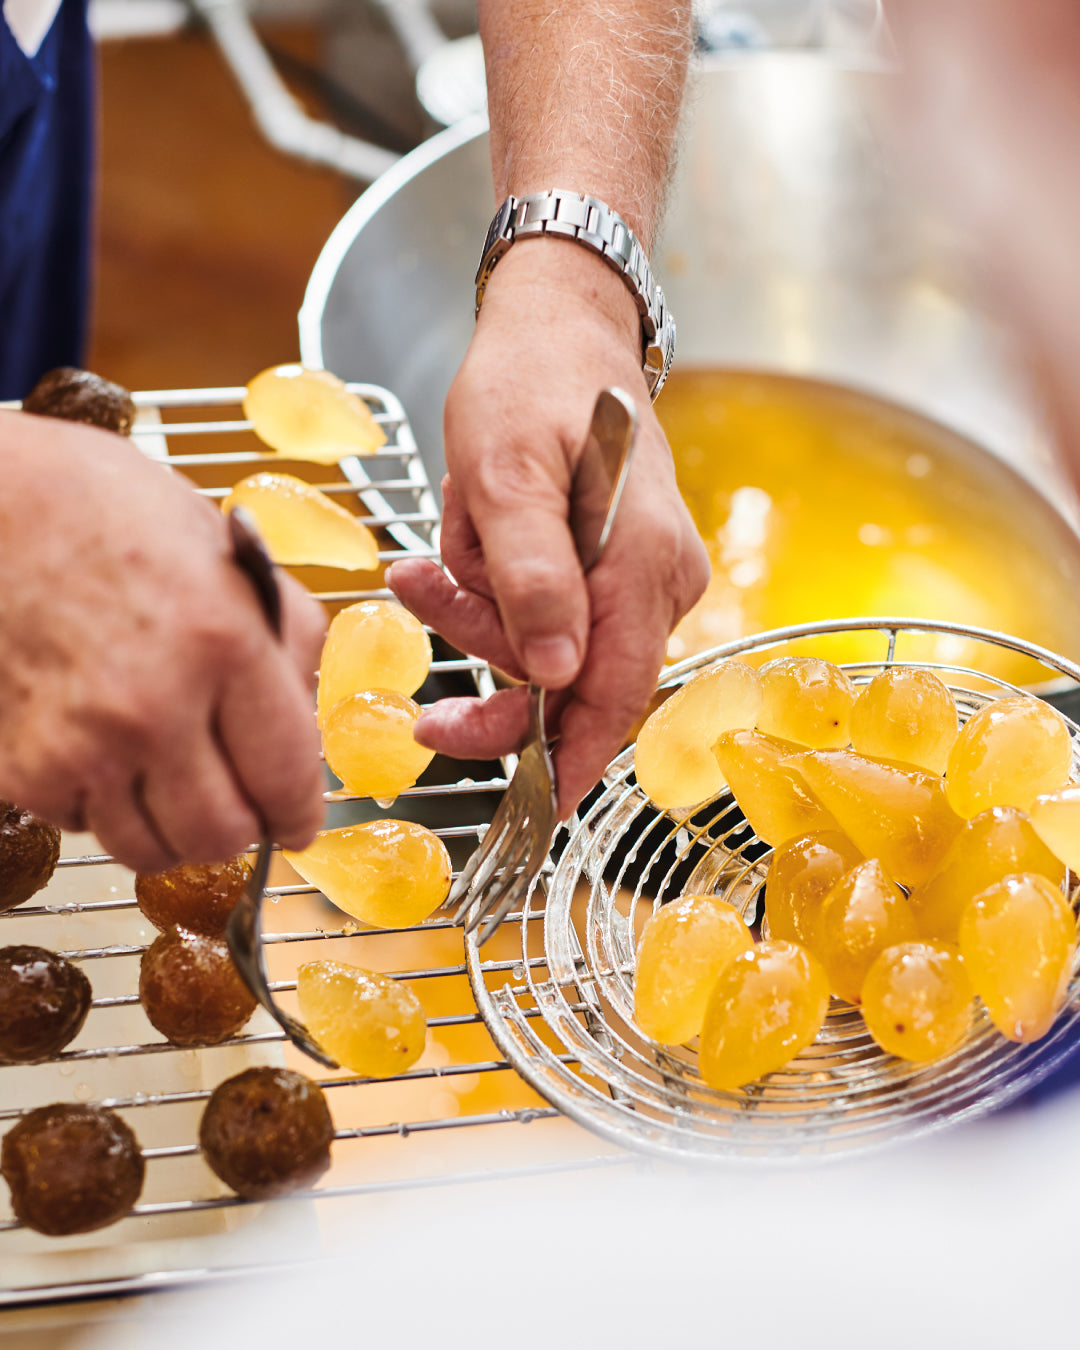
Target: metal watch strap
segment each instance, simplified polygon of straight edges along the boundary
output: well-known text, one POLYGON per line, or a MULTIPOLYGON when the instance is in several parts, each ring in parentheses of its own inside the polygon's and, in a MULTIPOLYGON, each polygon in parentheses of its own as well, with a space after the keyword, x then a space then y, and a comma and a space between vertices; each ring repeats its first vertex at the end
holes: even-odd
POLYGON ((655 399, 667 377, 674 354, 675 325, 641 244, 623 218, 598 199, 558 188, 547 192, 507 198, 500 206, 489 228, 476 278, 475 312, 478 316, 489 277, 500 259, 517 239, 548 235, 578 242, 597 255, 621 277, 637 304, 643 330, 643 369, 651 398, 655 399))

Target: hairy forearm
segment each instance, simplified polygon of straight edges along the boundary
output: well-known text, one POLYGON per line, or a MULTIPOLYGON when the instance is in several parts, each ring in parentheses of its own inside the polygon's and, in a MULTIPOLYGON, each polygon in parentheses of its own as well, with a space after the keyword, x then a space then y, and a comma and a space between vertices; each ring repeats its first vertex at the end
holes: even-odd
POLYGON ((559 187, 586 192, 603 200, 625 217, 647 248, 651 245, 670 168, 690 46, 690 0, 571 0, 555 6, 535 0, 479 0, 479 17, 487 64, 492 165, 496 198, 559 187))

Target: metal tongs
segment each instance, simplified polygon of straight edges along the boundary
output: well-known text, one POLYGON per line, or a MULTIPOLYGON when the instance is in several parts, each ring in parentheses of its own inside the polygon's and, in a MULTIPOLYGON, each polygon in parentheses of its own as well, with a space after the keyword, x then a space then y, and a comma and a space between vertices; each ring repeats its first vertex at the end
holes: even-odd
MULTIPOLYGON (((450 890, 448 903, 460 902, 454 917, 456 923, 469 914, 464 930, 471 933, 487 918, 477 942, 484 945, 516 903, 527 895, 546 860, 557 819, 556 783, 545 721, 545 690, 529 683, 530 734, 511 781, 485 836, 450 890)), ((584 572, 588 573, 600 559, 608 540, 628 471, 637 432, 637 413, 631 397, 615 387, 600 392, 572 484, 569 523, 584 572)))

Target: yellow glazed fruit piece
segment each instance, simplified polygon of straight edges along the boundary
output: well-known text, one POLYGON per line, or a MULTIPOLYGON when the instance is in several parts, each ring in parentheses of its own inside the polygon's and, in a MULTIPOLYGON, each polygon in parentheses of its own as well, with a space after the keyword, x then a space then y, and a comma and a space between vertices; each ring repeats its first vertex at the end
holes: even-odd
POLYGON ((635 769, 640 788, 662 809, 691 807, 715 795, 723 785, 723 777, 710 748, 719 735, 727 730, 753 727, 761 701, 761 688, 757 671, 739 661, 728 661, 714 670, 703 672, 674 693, 647 719, 638 737, 635 750, 635 769))
POLYGON ((348 456, 373 454, 387 439, 362 398, 348 390, 344 382, 330 372, 306 368, 298 364, 284 364, 263 371, 249 382, 243 404, 244 415, 251 421, 256 435, 268 446, 288 458, 333 464, 348 456))
POLYGON ((343 1067, 368 1077, 383 1078, 405 1071, 419 1059, 427 1042, 425 1012, 409 984, 338 961, 316 961, 299 966, 297 992, 301 1020, 326 1052, 343 1067))
POLYGON ((957 941, 961 917, 967 905, 974 896, 1009 874, 1024 872, 1039 873, 1058 888, 1064 879, 1065 867, 1044 844, 1025 815, 1014 807, 995 807, 966 822, 954 839, 937 870, 923 886, 912 892, 910 900, 922 936, 953 943, 957 941))
POLYGON ((331 621, 321 656, 318 691, 318 713, 320 726, 333 706, 350 695, 368 689, 390 689, 406 695, 414 694, 428 676, 432 657, 430 640, 419 620, 398 602, 368 599, 343 609, 331 621))
POLYGON ((936 868, 963 823, 949 807, 941 778, 915 770, 908 770, 874 761, 850 751, 826 751, 802 754, 790 764, 835 819, 839 828, 869 858, 879 858, 892 878, 909 888, 921 885, 936 868))
POLYGON ((364 523, 318 489, 299 479, 286 474, 263 472, 241 480, 221 503, 226 514, 237 505, 249 512, 273 561, 283 565, 317 565, 348 570, 370 571, 378 567, 378 547, 374 536, 364 523))
POLYGON ((823 901, 834 885, 863 859, 857 848, 843 835, 835 831, 820 831, 793 838, 777 848, 770 861, 765 890, 765 910, 769 938, 797 942, 813 949, 815 924, 823 901))
POLYGON ((895 666, 882 671, 859 692, 851 713, 850 730, 852 748, 861 754, 940 775, 944 773, 949 752, 958 734, 958 718, 952 694, 942 681, 930 671, 895 666))
POLYGON ((962 1042, 971 1025, 973 1013, 973 990, 958 949, 945 943, 919 941, 899 944, 882 952, 870 967, 863 985, 861 1010, 869 1032, 883 1050, 908 1061, 927 1062, 948 1054, 962 1042))
POLYGON ((334 705, 325 719, 323 727, 323 748, 327 764, 350 792, 380 800, 392 799, 414 783, 433 758, 434 752, 418 744, 413 737, 413 729, 422 711, 413 700, 395 691, 375 689, 354 694, 334 705))
MULTIPOLYGON (((1080 786, 1070 786, 1038 797, 1031 809, 1030 819, 1033 828, 1052 853, 1073 871, 1080 874, 1080 786)), ((1042 871, 1041 868, 1018 869, 1042 871)))
POLYGON ((971 982, 995 1025, 1007 1038, 1019 1042, 1037 1041, 1049 1030, 1065 998, 1072 969, 1076 935, 1075 916, 1062 895, 1045 878, 1029 873, 1010 876, 983 891, 970 902, 960 922, 959 944, 971 982))
POLYGON ((753 948, 753 940, 745 923, 733 908, 711 895, 684 895, 656 911, 646 924, 638 948, 635 978, 635 1019, 647 1036, 664 1044, 679 1044, 690 1040, 700 1032, 708 997, 721 970, 738 954, 753 948))
POLYGON ((1019 696, 996 700, 983 707, 964 724, 948 758, 946 785, 950 805, 960 815, 968 819, 991 807, 1005 804, 1029 812, 1037 796, 1065 786, 1071 763, 1071 740, 1067 725, 1059 713, 1041 699, 1019 696))
POLYGON ((754 731, 742 730, 724 733, 714 742, 713 751, 724 778, 758 838, 775 846, 799 835, 814 831, 836 830, 836 822, 786 761, 799 753, 799 746, 754 731))
POLYGON ((720 974, 708 1001, 700 1039, 699 1064, 704 1080, 715 1089, 735 1089, 781 1068, 813 1042, 825 1018, 830 998, 826 974, 814 955, 796 944, 769 940, 734 958, 720 974))
POLYGON ((845 673, 832 663, 816 658, 785 657, 771 662, 761 668, 762 700, 756 728, 766 734, 812 748, 839 748, 849 744, 849 720, 856 693, 855 687, 845 673))
POLYGON ((914 940, 919 936, 913 915, 903 892, 888 876, 878 860, 872 859, 861 864, 845 875, 830 892, 822 905, 815 928, 815 952, 824 966, 832 992, 849 1003, 859 1004, 866 974, 878 955, 888 947, 914 940))
POLYGON ((361 921, 384 929, 418 924, 442 904, 450 888, 452 870, 449 855, 441 840, 424 826, 410 822, 386 819, 364 824, 322 831, 303 852, 283 851, 284 857, 306 881, 319 888, 334 905, 361 921))

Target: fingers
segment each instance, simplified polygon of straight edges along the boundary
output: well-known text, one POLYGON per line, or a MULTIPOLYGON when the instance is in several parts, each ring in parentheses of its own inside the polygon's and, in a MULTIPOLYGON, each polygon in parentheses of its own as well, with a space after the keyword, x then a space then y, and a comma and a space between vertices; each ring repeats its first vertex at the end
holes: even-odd
POLYGON ((83 812, 86 828, 93 832, 104 850, 122 864, 136 871, 155 872, 167 870, 179 862, 181 856, 172 845, 146 804, 142 778, 138 776, 126 783, 110 782, 106 779, 97 779, 87 796, 83 812))
POLYGON ((282 642, 310 693, 314 693, 322 648, 327 628, 326 612, 321 604, 294 578, 279 568, 276 574, 282 602, 282 642))
POLYGON ((414 734, 419 743, 455 758, 468 759, 492 759, 518 750, 524 741, 529 727, 528 692, 523 687, 498 692, 485 700, 474 698, 452 698, 442 700, 425 711, 414 727, 414 734))
POLYGON ((493 601, 455 585, 438 566, 426 560, 401 560, 386 571, 385 580, 396 596, 423 622, 434 628, 456 648, 484 660, 515 678, 525 677, 510 647, 493 601))

